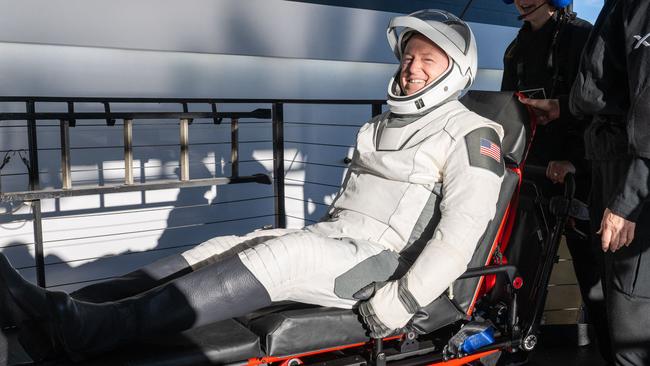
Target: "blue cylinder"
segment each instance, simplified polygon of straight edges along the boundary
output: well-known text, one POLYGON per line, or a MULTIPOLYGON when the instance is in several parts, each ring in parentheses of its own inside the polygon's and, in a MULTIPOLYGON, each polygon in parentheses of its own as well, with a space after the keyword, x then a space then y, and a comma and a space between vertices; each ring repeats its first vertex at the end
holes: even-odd
POLYGON ((494 343, 494 330, 491 326, 478 333, 472 335, 467 338, 462 344, 461 349, 464 353, 469 354, 474 353, 478 349, 494 343))

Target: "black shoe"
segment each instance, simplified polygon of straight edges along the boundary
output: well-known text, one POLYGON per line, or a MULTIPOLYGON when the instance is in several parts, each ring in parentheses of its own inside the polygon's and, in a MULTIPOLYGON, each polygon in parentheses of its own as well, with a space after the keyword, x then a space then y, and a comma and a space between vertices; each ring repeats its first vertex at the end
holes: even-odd
POLYGON ((59 345, 70 359, 74 361, 81 361, 114 349, 122 344, 135 338, 135 329, 137 325, 131 303, 110 302, 97 304, 76 300, 64 292, 48 292, 47 296, 49 316, 51 320, 49 332, 55 344, 59 345))
POLYGON ((47 312, 46 290, 39 287, 25 280, 11 265, 7 258, 0 252, 0 323, 3 328, 16 328, 19 340, 24 349, 34 361, 42 361, 56 356, 57 352, 48 331, 49 323, 47 312))
POLYGON ((53 360, 60 358, 63 354, 61 347, 56 345, 55 341, 51 336, 49 331, 50 325, 49 321, 42 320, 37 322, 27 321, 23 322, 18 328, 18 340, 25 351, 31 358, 35 362, 39 362, 53 360))
POLYGON ((47 304, 45 295, 46 290, 33 284, 22 277, 11 265, 6 257, 0 252, 0 306, 3 316, 1 323, 3 326, 18 325, 26 319, 35 320, 43 319, 45 317, 47 304))

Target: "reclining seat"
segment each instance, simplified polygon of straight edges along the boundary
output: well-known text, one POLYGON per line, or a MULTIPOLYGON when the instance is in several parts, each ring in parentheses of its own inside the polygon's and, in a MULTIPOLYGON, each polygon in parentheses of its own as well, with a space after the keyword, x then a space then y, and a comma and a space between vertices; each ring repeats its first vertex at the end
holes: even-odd
MULTIPOLYGON (((269 308, 242 319, 232 319, 189 330, 177 335, 144 340, 101 360, 85 363, 89 365, 173 365, 177 366, 188 365, 245 363, 252 364, 270 363, 284 357, 367 343, 370 338, 353 310, 312 306, 301 304, 290 304, 269 308)), ((470 91, 460 101, 471 110, 502 125, 505 132, 502 149, 507 167, 498 202, 495 216, 486 229, 469 264, 469 268, 481 267, 491 263, 493 254, 502 247, 502 233, 507 230, 509 213, 513 210, 510 200, 520 181, 520 166, 524 160, 530 135, 528 112, 512 93, 470 91)), ((471 316, 483 279, 475 277, 455 281, 447 294, 443 294, 416 314, 413 324, 420 332, 428 333, 471 316)), ((414 260, 429 239, 422 237, 418 245, 412 245, 409 252, 402 254, 414 260)), ((434 217, 428 227, 435 228, 439 219, 434 217)))
MULTIPOLYGON (((279 357, 353 344, 367 342, 369 337, 359 322, 358 316, 351 310, 331 308, 312 307, 310 308, 285 310, 266 315, 251 321, 248 328, 260 336, 261 345, 266 351, 267 355, 279 357)), ((495 216, 488 226, 477 247, 468 267, 472 268, 486 266, 492 261, 493 253, 502 247, 500 234, 506 230, 507 214, 514 209, 509 209, 511 198, 520 183, 519 167, 524 160, 530 135, 528 110, 509 92, 496 92, 470 91, 460 101, 471 110, 502 125, 505 132, 502 149, 507 167, 497 205, 495 216)), ((455 281, 448 294, 444 294, 422 309, 415 316, 413 324, 421 333, 429 333, 462 319, 467 319, 472 313, 482 282, 482 277, 474 277, 455 281)), ((400 254, 415 259, 430 237, 421 239, 409 248, 409 252, 400 254)), ((440 218, 435 216, 428 226, 434 228, 440 218)))

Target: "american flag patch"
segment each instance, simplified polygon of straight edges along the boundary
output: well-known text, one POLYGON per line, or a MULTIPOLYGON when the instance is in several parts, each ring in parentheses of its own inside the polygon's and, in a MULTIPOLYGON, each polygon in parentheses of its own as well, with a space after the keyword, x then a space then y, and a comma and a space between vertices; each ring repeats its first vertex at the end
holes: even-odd
POLYGON ((487 156, 499 162, 501 157, 501 151, 499 146, 489 140, 484 138, 480 138, 480 154, 487 156))

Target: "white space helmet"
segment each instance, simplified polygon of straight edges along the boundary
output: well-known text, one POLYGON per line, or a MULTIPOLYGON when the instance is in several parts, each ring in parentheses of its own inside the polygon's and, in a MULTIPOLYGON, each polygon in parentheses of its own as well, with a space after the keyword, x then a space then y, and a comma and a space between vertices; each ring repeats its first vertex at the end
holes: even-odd
POLYGON ((442 10, 421 10, 406 16, 395 17, 391 20, 387 30, 388 41, 397 58, 401 62, 403 52, 410 37, 415 32, 422 34, 447 53, 449 60, 449 67, 442 75, 418 92, 409 96, 404 95, 399 84, 401 66, 391 79, 388 86, 388 104, 392 113, 401 115, 421 112, 438 105, 444 101, 455 95, 459 95, 461 90, 469 87, 474 80, 477 70, 477 51, 475 38, 469 26, 462 20, 450 13, 442 10))

